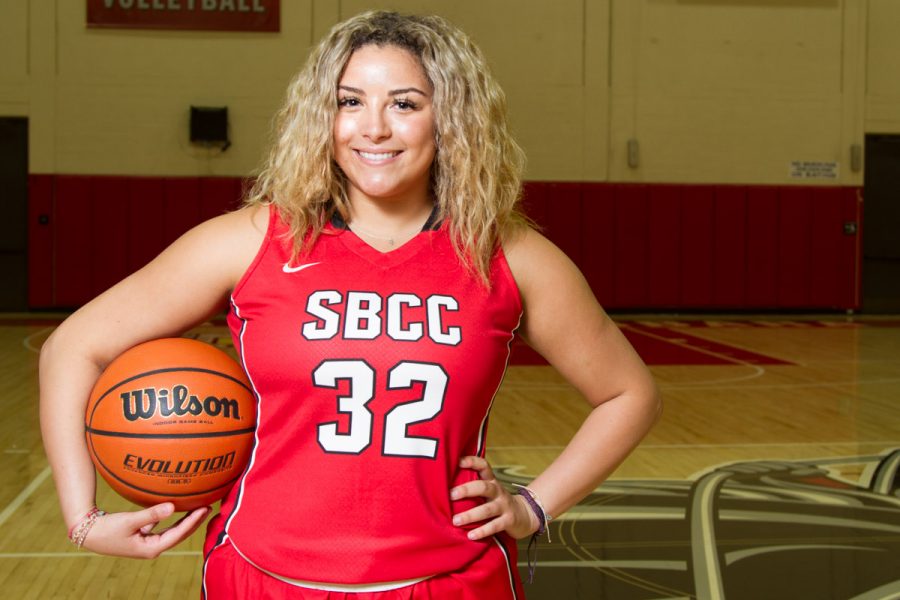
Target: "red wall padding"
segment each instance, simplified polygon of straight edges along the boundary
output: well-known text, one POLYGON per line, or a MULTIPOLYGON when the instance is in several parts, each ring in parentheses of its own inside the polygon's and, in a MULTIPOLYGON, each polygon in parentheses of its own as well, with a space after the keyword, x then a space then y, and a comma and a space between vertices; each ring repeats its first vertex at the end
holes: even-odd
POLYGON ((52 232, 52 224, 49 219, 53 211, 54 181, 53 176, 31 176, 29 180, 28 217, 29 228, 28 235, 28 269, 29 273, 28 292, 28 303, 30 307, 54 307, 53 287, 52 283, 54 263, 54 244, 52 232))
POLYGON ((601 303, 609 309, 672 310, 859 309, 860 236, 844 234, 844 224, 851 221, 861 228, 862 210, 861 189, 832 187, 691 185, 528 182, 525 187, 525 210, 583 271, 601 303))
MULTIPOLYGON (((804 309, 859 309, 860 237, 844 234, 844 222, 861 223, 862 202, 859 188, 634 184, 575 182, 527 182, 523 201, 528 215, 580 267, 600 302, 609 309, 703 310, 804 309)), ((171 178, 33 175, 30 181, 30 303, 33 308, 73 307, 80 305, 146 263, 180 235, 198 223, 237 206, 243 183, 240 178, 171 178), (46 225, 38 221, 42 214, 50 218, 46 225)))
POLYGON ((242 182, 239 178, 158 178, 55 175, 31 175, 30 180, 29 300, 31 308, 67 308, 81 305, 147 263, 180 235, 202 221, 236 207, 240 198, 242 182), (46 225, 40 222, 41 214, 48 218, 46 225))

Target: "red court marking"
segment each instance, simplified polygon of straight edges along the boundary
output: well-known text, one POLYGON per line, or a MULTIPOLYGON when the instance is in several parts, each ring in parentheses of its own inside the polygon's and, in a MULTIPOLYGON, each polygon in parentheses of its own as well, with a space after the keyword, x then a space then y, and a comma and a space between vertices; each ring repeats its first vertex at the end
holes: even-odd
POLYGON ((766 365, 790 365, 794 363, 725 344, 689 335, 682 330, 674 330, 666 328, 649 327, 638 323, 622 323, 622 328, 629 340, 636 340, 635 336, 628 336, 627 331, 640 335, 647 336, 660 342, 668 343, 678 349, 670 349, 665 346, 660 346, 661 353, 650 358, 641 353, 639 346, 635 345, 636 350, 648 364, 743 364, 766 365), (683 352, 700 354, 708 358, 695 362, 692 356, 683 352))
POLYGON ((714 328, 718 329, 741 328, 776 329, 830 329, 875 328, 895 328, 900 327, 900 320, 894 319, 862 319, 829 321, 815 320, 768 320, 759 319, 702 320, 698 319, 686 320, 677 320, 617 321, 623 325, 634 323, 639 325, 650 331, 660 328, 665 328, 674 330, 714 328))
MULTIPOLYGON (((794 364, 783 360, 690 335, 682 329, 645 325, 632 321, 618 322, 623 333, 647 365, 729 365, 742 364, 765 365, 789 365, 794 364)), ((543 358, 518 338, 513 342, 510 364, 520 366, 547 365, 543 358)))
POLYGON ((853 490, 857 488, 847 483, 831 479, 825 476, 820 476, 818 477, 806 477, 795 480, 799 483, 820 487, 825 487, 844 490, 853 490))
MULTIPOLYGON (((794 321, 775 321, 740 319, 722 321, 697 319, 686 321, 621 321, 617 322, 626 337, 647 365, 728 365, 743 364, 766 365, 790 365, 794 363, 690 335, 686 330, 718 328, 762 328, 769 329, 788 328, 792 329, 801 328, 833 329, 846 328, 900 328, 900 320, 892 319, 874 320, 836 321, 802 320, 794 321)), ((519 366, 547 365, 546 361, 517 337, 512 344, 510 365, 519 366)), ((61 318, 33 316, 29 317, 0 315, 0 326, 55 326, 61 322, 61 318)), ((223 317, 216 317, 209 321, 211 325, 225 327, 227 323, 223 317)), ((227 334, 222 334, 225 338, 219 346, 227 346, 227 334)))
POLYGON ((626 326, 621 329, 626 337, 647 365, 730 365, 736 362, 715 354, 711 354, 694 349, 690 340, 679 332, 662 332, 658 330, 644 331, 626 326), (660 336, 659 333, 672 333, 672 337, 666 335, 660 336), (660 339, 661 336, 668 339, 660 339))

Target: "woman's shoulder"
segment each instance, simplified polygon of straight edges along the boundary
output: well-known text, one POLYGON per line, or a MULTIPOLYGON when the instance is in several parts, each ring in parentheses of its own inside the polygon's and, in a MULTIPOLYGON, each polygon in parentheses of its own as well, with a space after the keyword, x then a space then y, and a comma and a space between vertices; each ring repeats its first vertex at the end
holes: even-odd
POLYGON ((521 294, 526 297, 534 293, 549 292, 563 285, 567 286, 583 280, 582 274, 569 257, 552 242, 534 228, 526 225, 518 225, 505 230, 501 236, 501 243, 506 260, 521 294))
POLYGON ((262 239, 267 231, 270 218, 270 209, 268 205, 254 204, 255 205, 244 206, 236 210, 222 214, 209 220, 204 224, 221 232, 236 236, 245 235, 262 239))
POLYGON ((504 254, 514 274, 518 275, 533 271, 540 266, 551 266, 555 263, 570 262, 567 256, 552 242, 533 227, 523 224, 518 224, 508 228, 501 233, 501 243, 504 254))
POLYGON ((233 245, 239 250, 249 246, 259 247, 265 236, 269 227, 270 213, 269 207, 265 205, 250 205, 212 218, 198 226, 193 233, 211 242, 219 242, 223 245, 233 245))
POLYGON ((226 275, 227 279, 236 282, 252 263, 264 241, 269 225, 270 211, 266 205, 251 205, 212 218, 200 224, 185 234, 172 248, 178 256, 184 256, 226 275))

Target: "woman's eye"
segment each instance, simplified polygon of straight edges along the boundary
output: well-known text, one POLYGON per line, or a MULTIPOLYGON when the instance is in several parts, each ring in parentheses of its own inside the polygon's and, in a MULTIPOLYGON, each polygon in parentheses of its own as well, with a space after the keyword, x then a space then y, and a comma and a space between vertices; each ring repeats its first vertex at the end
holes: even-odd
POLYGON ((338 107, 352 107, 359 106, 359 99, 352 97, 343 97, 338 99, 338 107))
POLYGON ((402 110, 413 110, 417 108, 417 105, 413 102, 407 99, 395 99, 394 105, 398 108, 402 110))

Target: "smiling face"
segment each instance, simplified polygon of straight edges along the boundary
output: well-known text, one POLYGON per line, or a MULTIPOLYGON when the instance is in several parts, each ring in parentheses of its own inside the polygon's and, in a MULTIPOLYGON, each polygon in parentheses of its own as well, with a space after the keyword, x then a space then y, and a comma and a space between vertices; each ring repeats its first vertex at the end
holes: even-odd
POLYGON ((435 155, 434 120, 432 102, 433 90, 417 58, 407 50, 394 46, 367 45, 358 49, 352 54, 340 79, 337 92, 338 111, 333 130, 335 160, 347 177, 349 185, 348 193, 351 204, 362 202, 393 202, 408 203, 412 207, 429 204, 430 169, 435 155))

